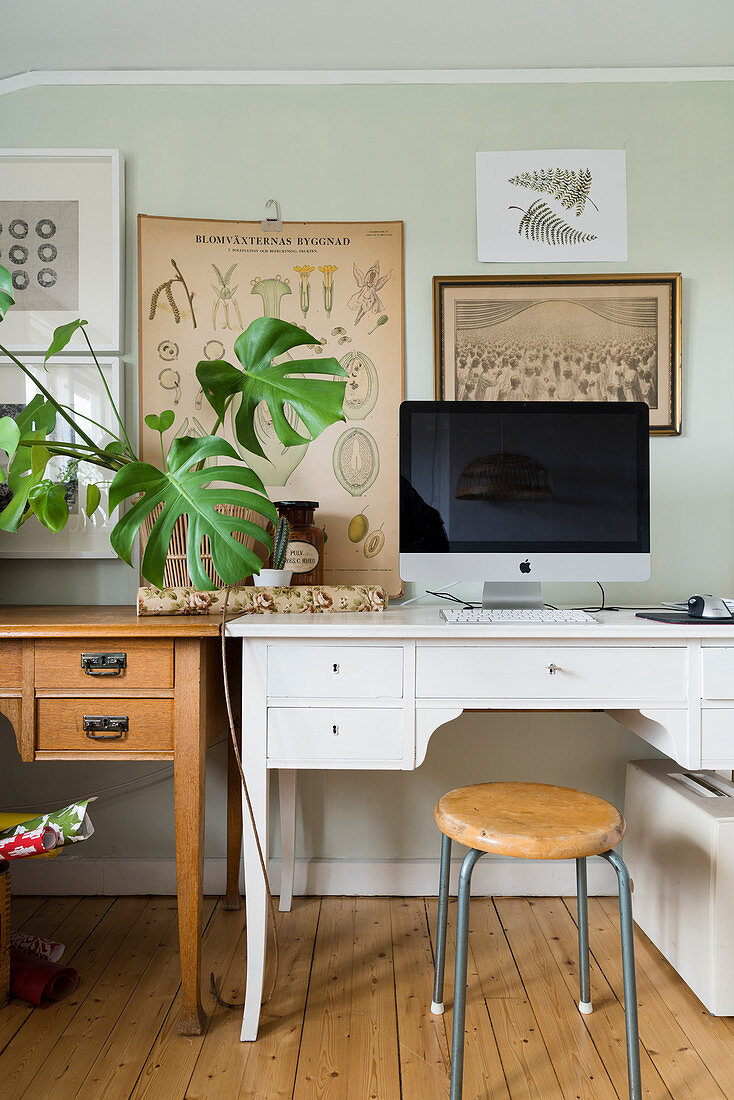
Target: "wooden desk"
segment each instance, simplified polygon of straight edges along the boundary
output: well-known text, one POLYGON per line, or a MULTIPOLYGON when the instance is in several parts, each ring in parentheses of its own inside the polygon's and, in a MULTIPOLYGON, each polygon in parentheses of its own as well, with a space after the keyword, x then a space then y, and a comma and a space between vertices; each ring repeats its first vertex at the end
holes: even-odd
MULTIPOLYGON (((200 1034, 206 1018, 200 996, 205 773, 205 750, 226 728, 219 643, 219 619, 215 616, 137 617, 133 607, 61 607, 0 607, 0 710, 12 724, 22 760, 171 760, 174 764, 175 823, 179 937, 182 984, 182 1008, 178 1031, 188 1035, 200 1034), (125 654, 125 667, 118 673, 84 672, 81 654, 125 654), (84 717, 125 716, 129 730, 84 731, 84 717)), ((228 880, 228 902, 238 908, 240 895, 228 880)), ((228 823, 238 827, 239 809, 228 823)))

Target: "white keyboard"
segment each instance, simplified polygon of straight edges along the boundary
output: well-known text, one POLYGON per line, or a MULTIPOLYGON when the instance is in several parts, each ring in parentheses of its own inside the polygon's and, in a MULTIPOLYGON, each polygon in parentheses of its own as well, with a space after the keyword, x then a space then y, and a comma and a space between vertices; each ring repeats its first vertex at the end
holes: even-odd
POLYGON ((469 609, 441 609, 440 616, 446 623, 457 624, 506 624, 510 623, 531 624, 597 624, 598 620, 586 612, 578 610, 522 609, 504 609, 473 608, 469 609))

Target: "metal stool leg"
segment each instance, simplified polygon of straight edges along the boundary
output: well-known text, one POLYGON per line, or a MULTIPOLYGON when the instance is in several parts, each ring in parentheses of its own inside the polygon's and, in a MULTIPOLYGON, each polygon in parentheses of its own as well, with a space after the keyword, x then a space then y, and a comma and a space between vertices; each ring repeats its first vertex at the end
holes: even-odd
POLYGON ((593 1010, 590 985, 588 913, 587 874, 587 867, 586 858, 576 858, 576 865, 579 960, 579 973, 580 989, 579 1010, 585 1014, 590 1014, 593 1010))
POLYGON ((450 1100, 461 1100, 463 1085, 463 1067, 464 1053, 468 942, 470 897, 472 872, 477 861, 485 853, 472 848, 464 858, 460 872, 458 898, 457 933, 453 1013, 452 1054, 450 1088, 450 1100))
POLYGON ((634 951, 631 882, 629 872, 621 857, 614 851, 609 851, 601 855, 613 866, 618 878, 623 968, 628 1062, 629 1092, 630 1100, 641 1100, 642 1094, 641 1085, 634 951))
POLYGON ((431 1006, 431 1012, 436 1015, 444 1014, 443 996, 446 946, 451 851, 452 845, 451 839, 443 833, 442 840, 436 940, 433 1000, 431 1006))

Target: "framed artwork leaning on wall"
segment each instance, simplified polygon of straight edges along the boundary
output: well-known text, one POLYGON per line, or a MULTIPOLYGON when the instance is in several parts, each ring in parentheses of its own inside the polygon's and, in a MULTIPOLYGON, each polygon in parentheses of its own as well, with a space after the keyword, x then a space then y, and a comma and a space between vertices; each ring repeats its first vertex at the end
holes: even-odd
POLYGON ((434 276, 434 314, 435 394, 439 400, 518 400, 645 401, 650 407, 651 435, 679 435, 681 430, 681 274, 452 276, 434 276))
MULTIPOLYGON (((18 353, 44 353, 56 328, 79 317, 88 318, 87 335, 98 353, 119 353, 122 349, 122 297, 124 181, 124 161, 118 150, 85 149, 0 149, 0 262, 10 271, 16 304, 3 323, 3 343, 18 353)), ((69 345, 69 352, 86 353, 87 345, 78 331, 69 345)))
MULTIPOLYGON (((45 475, 65 480, 69 519, 63 530, 54 533, 41 524, 35 516, 29 516, 16 533, 0 532, 0 558, 116 558, 108 539, 118 517, 109 517, 108 498, 108 482, 103 479, 103 471, 87 463, 78 464, 54 456, 45 475), (90 484, 96 484, 100 492, 100 505, 91 516, 87 515, 87 492, 90 484)), ((95 443, 104 446, 110 442, 117 427, 105 389, 106 384, 118 409, 123 401, 123 378, 121 360, 99 356, 99 364, 104 376, 103 382, 93 360, 79 357, 59 355, 49 361, 46 369, 40 357, 26 360, 27 365, 56 399, 72 410, 79 424, 84 426, 95 443)), ((16 417, 39 392, 33 384, 12 361, 0 357, 0 418, 7 416, 16 417)), ((80 442, 69 425, 57 416, 55 429, 50 437, 59 442, 80 442)), ((11 502, 12 493, 4 477, 0 475, 0 513, 11 502)), ((0 462, 0 468, 5 474, 8 467, 0 462)))

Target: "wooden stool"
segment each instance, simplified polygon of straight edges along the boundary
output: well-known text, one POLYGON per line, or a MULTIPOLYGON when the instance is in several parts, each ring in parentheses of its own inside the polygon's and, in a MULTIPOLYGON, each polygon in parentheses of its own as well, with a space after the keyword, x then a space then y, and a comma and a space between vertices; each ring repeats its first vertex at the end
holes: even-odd
POLYGON ((435 820, 443 835, 442 839, 435 972, 432 1013, 442 1014, 451 849, 453 839, 470 848, 463 861, 459 878, 450 1100, 462 1100, 470 888, 473 867, 484 853, 531 859, 576 859, 580 986, 579 1010, 584 1013, 592 1012, 590 987, 587 882, 586 858, 596 854, 607 860, 618 875, 630 1100, 641 1100, 641 1092, 630 873, 619 855, 612 850, 621 840, 626 829, 623 816, 613 805, 599 798, 577 790, 543 784, 502 782, 461 787, 444 795, 435 806, 435 820))

